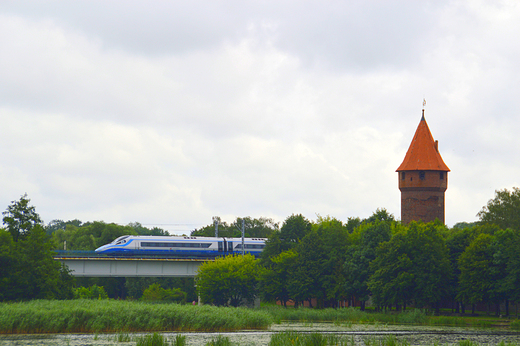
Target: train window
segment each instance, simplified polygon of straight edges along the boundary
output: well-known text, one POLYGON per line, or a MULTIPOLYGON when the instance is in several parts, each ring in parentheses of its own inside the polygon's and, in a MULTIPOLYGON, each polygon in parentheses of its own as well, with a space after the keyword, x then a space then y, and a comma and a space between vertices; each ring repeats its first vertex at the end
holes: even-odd
POLYGON ((128 234, 127 236, 123 236, 119 237, 112 242, 112 243, 116 244, 121 241, 129 237, 128 234))
POLYGON ((165 247, 170 248, 175 247, 186 248, 208 248, 212 245, 209 243, 185 243, 159 242, 141 242, 141 247, 165 247))
MULTIPOLYGON (((263 244, 245 244, 244 248, 247 249, 262 249, 266 246, 263 244)), ((242 249, 242 244, 239 244, 234 248, 238 249, 242 249)))
POLYGON ((222 242, 218 242, 218 251, 221 252, 223 251, 223 244, 222 242))

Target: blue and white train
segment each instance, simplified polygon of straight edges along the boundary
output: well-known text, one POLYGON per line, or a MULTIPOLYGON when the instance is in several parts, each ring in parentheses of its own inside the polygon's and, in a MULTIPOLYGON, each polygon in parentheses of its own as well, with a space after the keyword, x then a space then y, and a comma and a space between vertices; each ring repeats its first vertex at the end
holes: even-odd
MULTIPOLYGON (((212 258, 232 254, 242 254, 242 238, 223 238, 180 236, 140 236, 126 235, 115 239, 112 243, 104 245, 95 250, 97 254, 105 254, 115 256, 146 256, 151 255, 190 258, 212 258)), ((244 252, 258 257, 265 246, 265 239, 261 238, 244 238, 244 252)))

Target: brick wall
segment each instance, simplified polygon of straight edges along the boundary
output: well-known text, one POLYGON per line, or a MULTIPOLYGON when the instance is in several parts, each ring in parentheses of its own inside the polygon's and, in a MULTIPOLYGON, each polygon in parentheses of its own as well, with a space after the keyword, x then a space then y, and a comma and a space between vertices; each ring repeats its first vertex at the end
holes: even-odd
POLYGON ((425 222, 433 221, 437 218, 444 223, 445 221, 445 192, 447 188, 447 172, 437 171, 405 171, 399 173, 399 188, 401 191, 401 219, 402 223, 406 224, 413 220, 417 221, 421 220, 425 222))

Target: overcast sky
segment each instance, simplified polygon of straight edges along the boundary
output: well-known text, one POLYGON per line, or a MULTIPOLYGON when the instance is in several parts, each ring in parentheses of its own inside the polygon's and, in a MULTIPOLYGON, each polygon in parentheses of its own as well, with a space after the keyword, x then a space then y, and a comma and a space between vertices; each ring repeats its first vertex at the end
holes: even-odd
POLYGON ((400 219, 400 195, 396 170, 403 159, 420 120, 423 98, 427 123, 450 170, 446 198, 446 222, 449 227, 460 221, 472 222, 496 190, 520 186, 520 1, 282 1, 37 1, 0 1, 0 210, 26 193, 45 223, 55 219, 127 223, 136 222, 182 233, 211 223, 214 215, 230 223, 237 217, 269 217, 279 222, 296 212, 312 220, 327 215, 346 221, 348 217, 368 217, 378 208, 385 208, 400 219))

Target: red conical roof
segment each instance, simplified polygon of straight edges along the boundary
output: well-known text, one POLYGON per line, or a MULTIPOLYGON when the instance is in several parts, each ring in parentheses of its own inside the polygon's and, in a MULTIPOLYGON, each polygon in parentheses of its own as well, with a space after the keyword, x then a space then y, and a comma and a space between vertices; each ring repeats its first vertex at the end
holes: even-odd
POLYGON ((424 112, 409 148, 403 161, 396 171, 428 170, 449 172, 450 170, 444 162, 438 151, 438 147, 437 143, 433 138, 424 117, 424 112))

